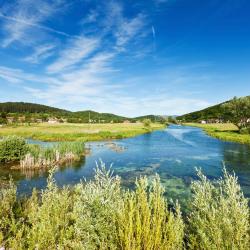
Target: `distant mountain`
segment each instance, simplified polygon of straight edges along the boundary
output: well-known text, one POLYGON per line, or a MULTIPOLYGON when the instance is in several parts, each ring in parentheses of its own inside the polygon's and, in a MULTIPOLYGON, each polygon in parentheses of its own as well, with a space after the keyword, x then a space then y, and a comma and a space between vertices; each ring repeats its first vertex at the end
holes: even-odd
POLYGON ((32 103, 18 102, 6 102, 4 103, 0 103, 0 113, 7 113, 10 117, 11 113, 13 115, 19 116, 23 115, 35 118, 36 120, 41 118, 46 119, 44 116, 48 118, 49 117, 55 117, 59 119, 67 120, 68 122, 77 123, 86 123, 90 121, 94 123, 105 122, 116 122, 114 123, 128 121, 132 122, 141 121, 145 119, 150 119, 152 122, 157 121, 162 121, 165 119, 160 116, 151 115, 135 117, 136 118, 130 118, 109 113, 101 113, 89 110, 84 111, 80 111, 74 112, 62 109, 52 107, 44 105, 32 103))

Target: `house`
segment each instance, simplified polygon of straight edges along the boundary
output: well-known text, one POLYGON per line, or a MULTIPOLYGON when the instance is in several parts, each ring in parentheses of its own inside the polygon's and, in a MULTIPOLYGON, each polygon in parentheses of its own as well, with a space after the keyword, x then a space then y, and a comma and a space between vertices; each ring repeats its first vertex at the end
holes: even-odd
POLYGON ((208 123, 204 120, 203 120, 199 123, 203 124, 207 124, 208 123))
POLYGON ((132 123, 128 120, 124 120, 123 123, 127 123, 125 124, 132 123))
POLYGON ((26 117, 24 116, 19 116, 18 119, 19 122, 25 122, 26 117))
POLYGON ((10 123, 10 124, 14 122, 14 117, 7 117, 7 122, 10 123))
POLYGON ((59 120, 55 118, 49 118, 48 121, 49 124, 55 124, 59 123, 59 120))

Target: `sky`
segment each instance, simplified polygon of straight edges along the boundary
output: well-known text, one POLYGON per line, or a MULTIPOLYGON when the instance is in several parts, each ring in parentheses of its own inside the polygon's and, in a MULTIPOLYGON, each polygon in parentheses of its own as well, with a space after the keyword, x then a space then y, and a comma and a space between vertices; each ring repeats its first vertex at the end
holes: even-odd
POLYGON ((250 1, 246 0, 122 0, 34 0, 0 0, 0 102, 13 101, 20 101, 44 104, 73 111, 86 110, 94 110, 100 112, 109 112, 131 117, 148 114, 169 115, 178 115, 204 108, 238 96, 250 95, 250 1))

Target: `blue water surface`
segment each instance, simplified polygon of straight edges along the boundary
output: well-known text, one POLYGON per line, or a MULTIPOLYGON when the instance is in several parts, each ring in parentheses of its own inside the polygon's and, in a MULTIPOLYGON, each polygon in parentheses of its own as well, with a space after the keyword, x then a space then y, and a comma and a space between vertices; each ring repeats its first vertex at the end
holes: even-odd
MULTIPOLYGON (((56 172, 54 176, 58 185, 72 185, 78 183, 84 178, 89 179, 93 178, 95 165, 101 159, 108 166, 112 165, 113 172, 122 177, 122 185, 125 187, 132 187, 136 177, 147 175, 150 180, 156 173, 160 175, 162 183, 166 188, 166 194, 173 198, 180 198, 190 196, 190 185, 191 181, 197 178, 195 168, 201 168, 204 173, 211 179, 217 178, 222 175, 223 163, 230 172, 234 171, 238 177, 245 195, 250 197, 250 147, 246 145, 222 141, 211 137, 207 135, 199 128, 184 126, 172 125, 165 129, 142 135, 132 138, 106 142, 90 142, 85 145, 90 148, 91 153, 84 158, 81 162, 68 166, 61 167, 56 172)), ((46 187, 46 180, 48 176, 48 172, 22 172, 5 170, 0 172, 2 176, 12 175, 17 184, 18 194, 30 194, 33 188, 42 189, 46 187)), ((38 143, 35 141, 29 141, 32 143, 38 143)))

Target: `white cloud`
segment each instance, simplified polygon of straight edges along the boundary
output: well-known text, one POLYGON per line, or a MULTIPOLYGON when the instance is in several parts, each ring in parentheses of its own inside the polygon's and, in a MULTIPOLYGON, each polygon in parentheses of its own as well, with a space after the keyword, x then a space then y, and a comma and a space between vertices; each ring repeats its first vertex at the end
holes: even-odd
POLYGON ((49 57, 53 54, 53 50, 55 47, 55 45, 53 44, 46 44, 36 47, 35 48, 33 54, 30 55, 24 58, 23 60, 27 62, 36 64, 45 59, 49 57))
POLYGON ((0 66, 0 77, 8 82, 13 83, 24 83, 31 82, 34 84, 38 83, 42 83, 44 84, 48 83, 52 85, 58 85, 58 82, 56 78, 47 77, 46 75, 38 75, 25 72, 23 70, 19 69, 0 66))
POLYGON ((19 0, 12 4, 6 3, 1 10, 0 14, 0 18, 4 19, 3 30, 5 33, 5 38, 2 43, 2 47, 6 47, 15 42, 19 42, 26 45, 34 43, 36 39, 32 31, 36 30, 38 28, 46 31, 50 31, 55 32, 62 35, 67 35, 67 34, 42 25, 42 21, 43 22, 56 12, 57 8, 61 5, 63 1, 55 1, 54 3, 50 3, 46 1, 38 0, 34 1, 30 0, 19 0))
POLYGON ((83 37, 76 38, 71 40, 69 44, 60 54, 56 61, 47 67, 47 71, 50 73, 56 73, 61 72, 78 63, 88 56, 97 49, 98 46, 100 41, 96 38, 89 38, 82 36, 83 37))
POLYGON ((127 19, 121 21, 115 34, 117 41, 117 46, 119 47, 123 46, 132 39, 135 38, 144 27, 145 25, 145 16, 141 14, 140 14, 136 16, 136 17, 129 20, 125 20, 127 19))
POLYGON ((53 62, 43 68, 39 68, 38 74, 28 73, 29 69, 25 70, 4 67, 0 67, 0 78, 23 87, 30 96, 44 103, 68 109, 70 107, 75 110, 92 109, 103 112, 111 112, 129 116, 134 116, 152 113, 165 114, 180 114, 207 106, 209 103, 191 95, 179 94, 177 99, 175 92, 172 96, 172 86, 205 79, 201 74, 198 79, 191 74, 174 70, 170 72, 166 69, 143 75, 128 75, 129 71, 119 75, 121 69, 116 64, 116 59, 119 59, 120 53, 126 51, 132 62, 130 51, 137 56, 145 55, 145 49, 150 47, 144 43, 138 46, 138 42, 146 34, 155 36, 154 26, 149 25, 146 14, 138 13, 129 17, 125 15, 125 11, 122 5, 116 1, 107 2, 101 13, 92 11, 82 20, 83 29, 80 36, 72 36, 43 25, 44 21, 48 19, 55 12, 60 1, 54 1, 55 4, 49 5, 47 1, 38 0, 35 5, 33 0, 22 0, 9 12, 5 10, 2 15, 6 37, 4 41, 4 47, 18 41, 26 44, 36 40, 36 30, 55 33, 63 35, 64 39, 62 43, 56 43, 60 38, 39 45, 36 43, 30 55, 22 60, 31 63, 37 63, 53 55, 53 62), (158 86, 157 82, 163 89, 157 93, 151 90, 158 86), (90 26, 88 35, 84 31, 84 25, 90 26), (90 30, 95 31, 98 24, 98 35, 90 30), (126 75, 123 80, 122 75, 126 75), (58 54, 54 53, 59 50, 58 54))

